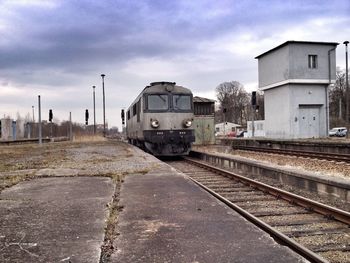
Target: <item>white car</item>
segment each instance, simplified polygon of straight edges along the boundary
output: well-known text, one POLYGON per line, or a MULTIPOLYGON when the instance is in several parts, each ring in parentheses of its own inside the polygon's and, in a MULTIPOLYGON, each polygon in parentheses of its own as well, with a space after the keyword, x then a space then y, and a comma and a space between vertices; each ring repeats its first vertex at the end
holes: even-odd
POLYGON ((332 129, 329 132, 329 136, 345 137, 347 134, 347 129, 344 127, 336 127, 332 129))

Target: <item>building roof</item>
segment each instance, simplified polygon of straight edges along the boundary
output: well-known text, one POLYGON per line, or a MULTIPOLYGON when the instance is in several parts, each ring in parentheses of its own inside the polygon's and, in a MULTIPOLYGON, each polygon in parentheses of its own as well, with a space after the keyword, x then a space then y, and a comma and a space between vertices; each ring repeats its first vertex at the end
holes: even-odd
POLYGON ((222 122, 220 123, 216 123, 215 126, 230 126, 228 125, 235 127, 241 127, 241 125, 230 122, 222 122))
POLYGON ((216 101, 214 100, 213 100, 206 98, 196 96, 194 97, 193 98, 193 102, 196 103, 213 103, 216 101))
POLYGON ((254 58, 257 59, 258 59, 267 54, 271 52, 289 44, 310 44, 327 45, 331 45, 336 46, 340 44, 336 42, 325 42, 303 41, 299 41, 289 40, 276 47, 269 50, 261 54, 254 58))

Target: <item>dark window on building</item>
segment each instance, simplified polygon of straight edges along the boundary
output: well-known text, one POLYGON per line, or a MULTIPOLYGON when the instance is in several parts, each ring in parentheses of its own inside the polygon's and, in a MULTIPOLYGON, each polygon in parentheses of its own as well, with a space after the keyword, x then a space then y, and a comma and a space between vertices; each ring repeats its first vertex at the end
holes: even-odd
POLYGON ((194 103, 194 115, 214 115, 214 103, 194 103))
POLYGON ((317 68, 317 55, 309 55, 308 58, 308 67, 313 69, 316 68, 317 68))

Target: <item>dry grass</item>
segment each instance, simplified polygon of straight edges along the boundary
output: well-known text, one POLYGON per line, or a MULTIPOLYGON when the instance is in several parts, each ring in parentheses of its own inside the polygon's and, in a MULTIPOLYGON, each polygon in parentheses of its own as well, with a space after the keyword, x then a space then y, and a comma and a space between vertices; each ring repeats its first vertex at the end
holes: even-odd
POLYGON ((148 169, 135 169, 135 171, 123 170, 111 173, 109 166, 114 162, 129 162, 134 153, 125 144, 115 141, 108 141, 101 136, 84 136, 79 138, 79 141, 69 142, 49 143, 41 145, 35 144, 29 144, 0 147, 0 192, 5 188, 10 187, 22 181, 38 177, 34 174, 41 169, 70 169, 79 169, 79 175, 83 175, 84 171, 91 169, 91 167, 97 167, 96 176, 104 176, 112 178, 116 182, 121 181, 126 173, 147 173, 148 169), (80 154, 81 152, 84 157, 76 159, 75 156, 80 154), (118 149, 117 151, 112 149, 118 149))
POLYGON ((78 136, 75 136, 73 139, 74 142, 98 142, 107 141, 107 139, 101 135, 82 135, 78 136))
POLYGON ((37 177, 32 173, 30 174, 23 174, 7 176, 0 178, 0 192, 6 188, 8 188, 17 184, 24 181, 33 179, 37 177))

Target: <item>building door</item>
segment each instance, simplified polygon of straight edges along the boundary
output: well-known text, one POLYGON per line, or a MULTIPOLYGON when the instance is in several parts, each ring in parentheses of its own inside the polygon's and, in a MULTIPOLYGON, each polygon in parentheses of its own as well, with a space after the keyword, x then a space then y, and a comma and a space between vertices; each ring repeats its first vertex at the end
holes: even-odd
POLYGON ((299 138, 319 138, 320 136, 320 106, 315 106, 311 105, 313 106, 299 106, 299 138))

